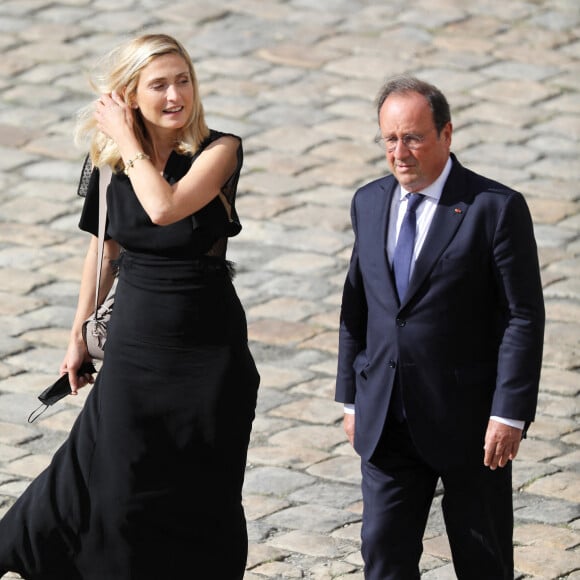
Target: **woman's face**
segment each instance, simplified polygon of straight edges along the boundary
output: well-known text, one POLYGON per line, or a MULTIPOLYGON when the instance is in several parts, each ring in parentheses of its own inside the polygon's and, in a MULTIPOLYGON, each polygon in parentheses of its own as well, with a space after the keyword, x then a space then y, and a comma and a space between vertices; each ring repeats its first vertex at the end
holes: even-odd
POLYGON ((141 70, 137 86, 135 98, 132 106, 139 109, 146 125, 149 130, 161 130, 176 131, 182 129, 190 120, 193 106, 194 92, 193 84, 187 63, 179 54, 165 54, 157 57, 141 70))

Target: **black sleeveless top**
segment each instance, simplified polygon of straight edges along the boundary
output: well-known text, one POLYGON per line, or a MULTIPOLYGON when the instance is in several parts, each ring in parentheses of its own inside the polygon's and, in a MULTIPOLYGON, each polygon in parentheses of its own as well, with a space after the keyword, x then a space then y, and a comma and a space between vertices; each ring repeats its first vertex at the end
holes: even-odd
MULTIPOLYGON (((183 259, 208 255, 225 258, 228 237, 236 236, 242 228, 235 207, 237 187, 243 160, 242 140, 237 136, 212 130, 195 155, 186 155, 172 152, 168 160, 163 174, 168 183, 174 184, 184 176, 201 153, 210 143, 225 135, 233 136, 240 141, 237 154, 237 165, 234 172, 222 187, 219 195, 201 209, 191 216, 169 225, 161 226, 155 224, 150 220, 134 192, 129 178, 123 173, 114 173, 107 191, 107 219, 106 238, 116 240, 124 249, 134 252, 183 259)), ((79 224, 81 230, 98 236, 99 184, 98 168, 93 168, 90 159, 86 158, 79 185, 78 192, 85 200, 79 224)))

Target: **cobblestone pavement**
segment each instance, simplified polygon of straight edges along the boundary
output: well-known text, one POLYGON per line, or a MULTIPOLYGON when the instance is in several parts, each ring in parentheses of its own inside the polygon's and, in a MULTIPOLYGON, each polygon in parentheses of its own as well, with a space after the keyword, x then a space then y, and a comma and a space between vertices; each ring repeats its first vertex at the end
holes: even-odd
MULTIPOLYGON (((83 152, 74 148, 71 138, 76 110, 92 98, 86 74, 95 58, 126 37, 144 31, 166 31, 183 40, 195 59, 206 110, 213 127, 243 135, 247 157, 238 202, 245 229, 230 245, 232 258, 238 263, 237 289, 247 310, 252 346, 263 377, 246 478, 245 499, 251 543, 246 580, 269 578, 362 579, 359 539, 361 512, 358 460, 341 433, 342 408, 333 401, 339 300, 350 251, 349 203, 355 187, 386 172, 386 163, 373 142, 376 129, 373 101, 382 80, 393 73, 411 72, 442 87, 451 102, 455 128, 454 150, 466 165, 523 191, 533 214, 539 246, 548 316, 544 365, 538 416, 515 464, 515 553, 518 578, 580 580, 580 359, 580 65, 580 6, 577 0, 482 0, 468 3, 460 0, 173 0, 2 0, 0 7, 0 435, 0 516, 42 468, 69 431, 84 396, 59 403, 32 426, 26 420, 40 390, 54 380, 64 351, 73 314, 86 238, 76 230, 81 204, 74 194, 83 152)), ((427 528, 422 565, 425 580, 455 579, 437 497, 427 528)))

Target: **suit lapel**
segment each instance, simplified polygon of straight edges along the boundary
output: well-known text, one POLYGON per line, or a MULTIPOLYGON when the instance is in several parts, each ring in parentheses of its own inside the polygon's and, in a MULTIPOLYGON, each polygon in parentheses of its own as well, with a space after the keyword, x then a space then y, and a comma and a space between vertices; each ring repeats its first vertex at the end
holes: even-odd
POLYGON ((376 248, 381 251, 381 261, 385 275, 385 278, 383 287, 388 287, 396 299, 397 293, 391 267, 389 263, 387 249, 388 230, 390 217, 390 210, 394 193, 398 185, 397 181, 393 177, 384 179, 381 183, 381 189, 380 193, 383 205, 377 225, 379 229, 377 233, 377 239, 382 240, 382 244, 376 248))
POLYGON ((432 270, 442 253, 451 241, 464 218, 469 206, 468 194, 466 190, 463 175, 463 169, 454 157, 453 159, 453 167, 445 185, 426 238, 420 253, 416 261, 407 292, 407 298, 401 306, 412 297, 432 270))

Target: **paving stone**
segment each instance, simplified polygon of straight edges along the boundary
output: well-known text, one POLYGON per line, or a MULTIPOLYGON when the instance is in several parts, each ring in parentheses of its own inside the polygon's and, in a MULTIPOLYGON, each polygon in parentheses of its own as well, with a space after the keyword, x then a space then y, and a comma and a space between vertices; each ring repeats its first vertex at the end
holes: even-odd
POLYGON ((580 373, 573 371, 569 371, 561 369, 546 368, 542 370, 541 385, 542 390, 548 392, 572 397, 576 395, 580 392, 580 373))
POLYGON ((576 447, 580 445, 580 430, 575 432, 561 438, 562 442, 576 447))
POLYGON ((570 163, 565 157, 556 161, 547 162, 546 160, 540 160, 534 163, 530 168, 532 175, 544 176, 557 178, 559 176, 564 172, 568 173, 569 177, 576 179, 580 176, 580 170, 569 170, 570 163))
POLYGON ((277 578, 303 578, 303 574, 301 570, 296 568, 293 564, 282 562, 268 562, 255 568, 254 572, 259 575, 277 578))
POLYGON ((249 318, 258 318, 263 317, 268 318, 272 318, 276 317, 280 319, 296 322, 302 320, 319 311, 319 306, 314 302, 287 297, 288 298, 276 298, 265 303, 249 309, 247 312, 249 318))
POLYGON ((302 421, 311 423, 326 424, 331 424, 342 418, 342 410, 333 405, 329 405, 328 400, 320 398, 308 397, 296 401, 281 405, 270 412, 273 416, 278 416, 302 421))
POLYGON ((319 361, 315 364, 310 365, 310 369, 315 372, 319 372, 324 374, 328 376, 334 376, 336 371, 336 361, 327 358, 326 360, 319 361))
MULTIPOLYGON (((312 228, 299 230, 287 230, 285 237, 285 243, 288 249, 306 252, 315 247, 320 251, 329 254, 326 260, 319 260, 324 269, 319 273, 324 280, 325 275, 330 274, 332 268, 339 269, 343 273, 345 269, 339 261, 329 257, 344 249, 349 248, 350 255, 351 240, 350 235, 341 232, 331 231, 324 231, 312 228)), ((309 272, 311 267, 307 265, 305 267, 309 272)), ((299 261, 299 255, 293 256, 299 261)))
POLYGON ((523 547, 515 547, 514 552, 515 565, 517 569, 533 577, 548 578, 560 578, 576 570, 580 565, 580 554, 573 552, 535 546, 525 546, 523 547))
MULTIPOLYGON (((526 461, 525 455, 518 453, 518 456, 514 463, 512 476, 513 488, 518 490, 540 477, 554 473, 558 470, 556 466, 543 463, 539 463, 536 461, 526 461)), ((534 445, 536 441, 531 444, 534 445)))
MULTIPOLYGON (((344 441, 343 443, 337 446, 334 450, 335 455, 340 456, 344 456, 357 459, 357 462, 360 462, 360 459, 354 450, 351 444, 346 439, 346 435, 343 435, 344 441)), ((341 425, 339 429, 343 429, 341 425)), ((341 408, 341 414, 342 412, 342 405, 341 408)))
POLYGON ((522 176, 514 182, 518 189, 532 195, 549 199, 553 199, 575 201, 577 196, 573 184, 563 179, 563 174, 555 179, 548 179, 542 176, 534 176, 533 179, 521 178, 522 176))
MULTIPOLYGON (((544 364, 558 367, 566 369, 571 369, 575 367, 578 360, 578 349, 573 344, 571 348, 562 348, 562 345, 551 341, 545 342, 544 359, 544 364)), ((569 332, 573 332, 575 329, 569 329, 569 332)))
POLYGON ((20 127, 8 124, 2 124, 0 127, 0 147, 10 147, 15 148, 20 147, 26 143, 36 135, 35 130, 20 127))
POLYGON ((8 357, 5 359, 8 364, 30 371, 43 372, 47 372, 51 369, 55 368, 55 375, 63 355, 62 349, 54 349, 43 347, 28 350, 23 353, 8 357))
POLYGON ((311 325, 298 322, 281 321, 276 319, 261 319, 249 324, 248 331, 251 340, 275 344, 288 344, 300 342, 315 335, 320 329, 311 325))
POLYGON ((297 489, 313 483, 314 478, 306 474, 297 472, 287 469, 275 467, 260 467, 249 470, 246 474, 244 487, 245 493, 261 494, 279 496, 284 496, 297 489))
POLYGON ((270 497, 262 495, 254 495, 248 493, 244 495, 243 502, 246 518, 251 521, 259 519, 288 507, 290 505, 288 501, 282 499, 270 497))
POLYGON ((300 343, 299 348, 314 348, 326 351, 336 355, 338 352, 338 336, 336 331, 329 332, 322 332, 311 338, 305 340, 300 343))
POLYGON ((312 272, 323 270, 334 266, 334 260, 326 256, 312 253, 287 253, 266 264, 265 268, 269 270, 304 274, 312 272))
POLYGON ((35 394, 39 393, 56 379, 58 375, 55 369, 55 373, 40 373, 28 372, 10 376, 4 379, 0 380, 0 392, 6 393, 7 392, 35 394))
POLYGON ((307 204, 298 208, 289 210, 279 216, 278 221, 290 227, 316 226, 328 230, 333 230, 344 231, 350 228, 350 221, 348 213, 342 208, 333 208, 323 207, 311 204, 307 204))
POLYGON ((10 268, 26 270, 30 269, 34 270, 57 260, 56 256, 46 248, 41 249, 37 248, 17 247, 9 247, 4 249, 0 249, 0 268, 6 267, 10 268))
POLYGON ((559 439, 568 434, 574 431, 578 428, 577 422, 570 418, 564 418, 550 417, 542 412, 539 412, 535 420, 530 426, 529 435, 534 438, 538 438, 550 440, 555 439, 559 439))
POLYGON ((486 159, 486 162, 495 161, 514 168, 524 167, 534 162, 538 159, 539 155, 526 146, 520 146, 511 144, 504 147, 500 147, 485 143, 471 147, 461 153, 462 160, 467 166, 476 163, 482 159, 486 159))
POLYGON ((565 417, 571 414, 577 414, 580 407, 580 401, 566 397, 544 393, 540 393, 540 400, 539 405, 543 413, 556 416, 557 417, 565 417))
MULTIPOLYGON (((56 409, 53 409, 55 413, 43 416, 38 426, 44 429, 50 429, 50 430, 63 432, 69 434, 79 413, 79 409, 70 409, 64 404, 56 409)), ((74 397, 67 397, 72 399, 74 397)))
POLYGON ((0 316, 16 316, 36 309, 40 307, 44 304, 44 301, 40 299, 28 296, 20 296, 5 292, 0 292, 0 316))
POLYGON ((296 530, 271 538, 266 544, 282 549, 304 554, 326 558, 335 558, 340 555, 341 549, 344 544, 326 535, 320 535, 309 532, 296 530))
POLYGON ((252 425, 251 445, 259 445, 271 435, 283 429, 287 429, 293 425, 293 422, 285 419, 281 419, 274 417, 269 417, 260 413, 257 415, 252 425))
POLYGON ((576 503, 549 497, 536 496, 526 493, 515 495, 514 500, 515 516, 517 521, 538 522, 557 526, 568 524, 580 516, 580 506, 576 503))
POLYGON ((262 386, 266 386, 281 389, 285 389, 290 386, 298 383, 313 377, 312 373, 307 372, 302 369, 296 369, 275 365, 261 364, 259 368, 262 386))
POLYGON ((567 300, 548 300, 546 303, 546 317, 550 320, 565 322, 572 322, 576 324, 580 324, 580 306, 577 301, 567 300))
MULTIPOLYGON (((27 346, 25 342, 18 338, 14 338, 13 336, 0 336, 0 356, 5 357, 26 350, 27 346)), ((4 320, 7 318, 3 316, 4 320)))
POLYGON ((36 454, 23 457, 11 462, 4 467, 5 471, 31 479, 39 475, 49 464, 52 458, 52 456, 36 454))
MULTIPOLYGON (((245 164, 248 174, 263 172, 270 174, 280 174, 290 176, 297 176, 306 169, 320 164, 323 161, 312 155, 301 157, 289 152, 276 151, 269 149, 257 151, 248 156, 248 162, 245 164)), ((282 199, 278 200, 281 204, 285 203, 289 206, 294 202, 298 201, 293 197, 292 199, 282 199)), ((270 200, 266 197, 262 197, 262 203, 274 202, 277 200, 270 200)))
POLYGON ((540 441, 529 442, 527 441, 523 441, 518 452, 518 459, 532 463, 540 463, 548 459, 556 457, 562 453, 562 446, 552 443, 540 441))
POLYGON ((296 205, 296 201, 289 198, 271 198, 264 196, 241 197, 237 205, 238 211, 240 214, 256 220, 271 218, 279 214, 296 205))
POLYGON ((62 349, 62 356, 64 356, 70 335, 70 330, 62 328, 47 328, 43 329, 36 329, 24 332, 20 336, 21 339, 29 344, 29 345, 50 347, 62 349))
POLYGON ((318 326, 322 326, 326 327, 331 330, 337 335, 338 331, 340 312, 340 308, 335 308, 326 312, 319 313, 313 316, 309 317, 307 321, 318 326))
POLYGON ((456 580, 456 577, 453 566, 452 564, 446 564, 426 572, 422 577, 426 580, 456 580))
POLYGON ((571 215, 573 216, 568 217, 560 222, 559 225, 564 229, 573 230, 577 230, 580 226, 580 219, 579 221, 578 215, 571 215))
MULTIPOLYGON (((28 272, 20 269, 12 268, 3 268, 0 280, 0 291, 4 293, 9 293, 24 296, 37 287, 47 283, 51 278, 46 274, 38 272, 28 272)), ((0 240, 2 235, 0 232, 0 240)), ((4 223, 2 229, 4 229, 4 223)))
POLYGON ((298 46, 294 43, 290 44, 279 44, 275 47, 259 50, 258 54, 260 57, 273 63, 310 69, 318 69, 328 62, 340 56, 339 51, 332 51, 328 49, 305 46, 298 46))
POLYGON ((261 376, 261 385, 274 388, 285 389, 292 385, 297 384, 305 380, 312 378, 313 375, 303 369, 285 368, 283 367, 265 364, 261 364, 259 367, 259 371, 261 376))
POLYGON ((310 577, 314 580, 328 580, 344 578, 343 579, 348 578, 352 580, 355 580, 355 576, 351 572, 356 572, 356 567, 344 562, 334 562, 324 562, 315 566, 310 569, 310 577))
POLYGON ((574 140, 561 135, 551 135, 539 134, 539 135, 527 141, 527 146, 541 153, 543 151, 548 148, 555 153, 556 151, 561 158, 569 158, 573 157, 575 149, 574 140))
POLYGON ((358 516, 343 510, 339 510, 331 507, 312 504, 306 504, 287 508, 265 518, 266 522, 274 527, 278 528, 295 529, 299 530, 304 529, 314 532, 330 533, 333 530, 343 525, 357 520, 358 516))
POLYGON ((340 456, 328 460, 319 464, 310 467, 307 472, 317 477, 358 485, 360 482, 360 458, 349 456, 340 457, 340 456))
POLYGON ((327 458, 328 454, 322 451, 311 449, 305 449, 294 446, 281 447, 269 446, 260 447, 254 446, 249 449, 248 456, 248 461, 254 465, 269 465, 299 469, 304 469, 327 458))
POLYGON ((434 556, 441 559, 451 560, 451 553, 448 540, 446 535, 441 535, 436 537, 431 538, 423 541, 424 551, 428 554, 434 556))
POLYGON ((7 445, 19 445, 38 436, 36 430, 23 424, 18 424, 4 421, 0 421, 0 443, 7 445))
POLYGON ((307 382, 301 383, 291 389, 291 394, 302 394, 324 398, 331 401, 334 395, 335 383, 335 377, 322 377, 307 382))
MULTIPOLYGON (((0 454, 3 462, 10 462, 23 457, 28 453, 20 447, 16 446, 6 445, 0 443, 0 454)), ((2 488, 0 488, 0 493, 2 493, 2 488)))
MULTIPOLYGON (((38 157, 24 152, 20 150, 12 149, 5 147, 0 147, 0 171, 9 172, 21 167, 24 167, 31 163, 38 160, 38 157)), ((6 215, 3 209, 2 216, 6 215)), ((0 113, 0 119, 3 117, 0 113)))
MULTIPOLYGON (((338 539, 345 540, 352 542, 360 548, 362 522, 354 522, 356 523, 347 524, 337 529, 332 532, 331 536, 338 539)), ((362 515, 362 513, 358 515, 362 515)))
POLYGON ((580 450, 572 452, 564 454, 559 457, 556 457, 549 462, 559 467, 570 468, 580 468, 580 450))
POLYGON ((0 494, 5 496, 9 496, 14 498, 18 498, 26 489, 30 485, 31 479, 12 479, 8 483, 0 485, 0 494))
POLYGON ((47 306, 27 313, 22 316, 24 320, 36 325, 37 328, 51 326, 65 328, 70 328, 73 320, 76 309, 76 305, 71 303, 70 306, 47 306))
POLYGON ((579 277, 580 258, 574 257, 575 258, 562 259, 551 265, 546 268, 550 271, 556 272, 563 275, 567 277, 579 277))
POLYGON ((344 435, 342 431, 335 427, 324 426, 320 425, 301 425, 289 429, 280 431, 274 434, 269 440, 270 445, 285 445, 294 444, 300 447, 310 447, 319 449, 328 450, 344 440, 344 435))
POLYGON ((580 503, 580 473, 567 472, 563 472, 544 477, 532 483, 527 489, 528 492, 554 498, 557 498, 572 502, 580 503))
POLYGON ((257 410, 259 414, 267 414, 270 410, 275 409, 281 405, 293 400, 293 397, 287 392, 281 391, 278 389, 274 389, 267 387, 260 388, 260 395, 257 410))
MULTIPOLYGON (((331 483, 322 483, 301 489, 289 495, 288 499, 293 502, 322 505, 333 508, 347 509, 355 503, 361 501, 362 494, 359 486, 331 483)), ((343 525, 348 526, 352 520, 343 525)))

